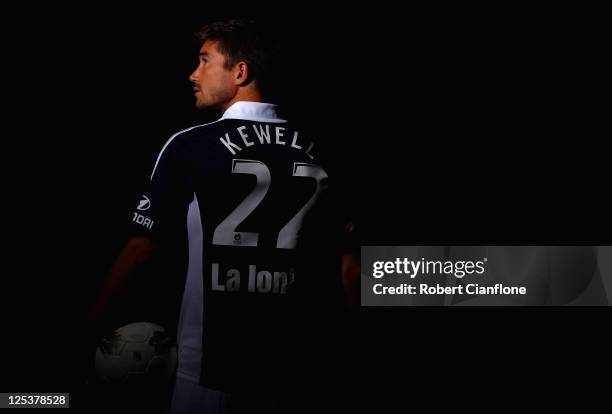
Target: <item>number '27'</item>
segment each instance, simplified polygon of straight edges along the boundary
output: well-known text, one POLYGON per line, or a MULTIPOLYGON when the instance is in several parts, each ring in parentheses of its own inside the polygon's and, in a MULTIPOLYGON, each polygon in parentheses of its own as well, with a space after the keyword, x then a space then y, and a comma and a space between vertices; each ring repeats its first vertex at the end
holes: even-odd
MULTIPOLYGON (((255 232, 235 232, 236 228, 253 212, 264 198, 271 184, 271 176, 269 168, 263 163, 256 160, 234 159, 232 163, 232 174, 248 174, 255 175, 257 180, 255 186, 247 196, 215 229, 213 237, 213 244, 217 245, 238 246, 257 246, 259 233, 255 232)), ((295 249, 297 242, 297 235, 302 226, 303 221, 306 214, 316 202, 320 194, 327 186, 323 182, 328 176, 321 167, 311 164, 295 162, 293 166, 292 177, 306 177, 316 180, 316 191, 297 213, 278 233, 276 248, 295 249)))

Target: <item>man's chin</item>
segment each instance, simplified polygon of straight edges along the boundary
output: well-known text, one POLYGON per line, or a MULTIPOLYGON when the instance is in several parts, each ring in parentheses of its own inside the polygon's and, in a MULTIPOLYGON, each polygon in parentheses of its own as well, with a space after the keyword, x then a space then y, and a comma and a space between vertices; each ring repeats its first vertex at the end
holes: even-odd
POLYGON ((199 99, 197 101, 196 99, 195 107, 198 109, 214 109, 217 105, 213 103, 204 101, 199 99))

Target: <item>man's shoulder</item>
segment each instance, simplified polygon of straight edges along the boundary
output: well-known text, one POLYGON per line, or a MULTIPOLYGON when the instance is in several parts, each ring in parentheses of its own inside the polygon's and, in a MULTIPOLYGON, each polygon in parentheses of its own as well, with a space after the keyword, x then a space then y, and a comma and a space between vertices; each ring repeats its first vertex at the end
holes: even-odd
POLYGON ((168 142, 180 142, 192 138, 204 136, 211 134, 223 127, 224 121, 223 119, 218 119, 218 120, 206 123, 196 125, 180 130, 176 132, 169 138, 168 142))
POLYGON ((216 137, 225 126, 225 120, 220 119, 212 122, 195 125, 178 131, 177 131, 168 138, 163 146, 161 151, 162 153, 169 150, 175 151, 183 148, 188 149, 193 143, 202 143, 208 139, 206 138, 216 137))

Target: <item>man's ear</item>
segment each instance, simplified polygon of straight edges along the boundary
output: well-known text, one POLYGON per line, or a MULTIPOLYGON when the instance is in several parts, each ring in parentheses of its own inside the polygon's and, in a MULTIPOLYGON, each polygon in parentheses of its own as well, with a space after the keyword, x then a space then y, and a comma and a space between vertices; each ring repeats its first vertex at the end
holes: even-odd
POLYGON ((250 73, 249 68, 246 62, 240 61, 235 65, 234 70, 234 76, 235 84, 241 86, 247 83, 250 79, 250 73))

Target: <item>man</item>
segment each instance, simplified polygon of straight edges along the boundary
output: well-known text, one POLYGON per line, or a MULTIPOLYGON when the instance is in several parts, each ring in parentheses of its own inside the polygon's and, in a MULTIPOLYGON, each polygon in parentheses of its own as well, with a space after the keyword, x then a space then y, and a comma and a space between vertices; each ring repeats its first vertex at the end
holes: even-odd
POLYGON ((173 412, 224 412, 241 408, 270 410, 284 397, 288 380, 301 366, 296 350, 316 334, 313 322, 323 321, 325 312, 341 300, 343 285, 347 302, 355 304, 358 263, 348 247, 352 226, 343 220, 332 178, 328 173, 326 157, 310 136, 280 116, 275 105, 265 102, 270 80, 270 71, 278 50, 259 25, 249 21, 231 20, 207 25, 202 30, 198 66, 189 78, 192 83, 197 107, 215 109, 223 114, 219 120, 187 129, 172 136, 160 152, 151 175, 151 181, 131 217, 137 229, 113 267, 90 317, 95 320, 127 283, 128 276, 154 256, 162 256, 184 288, 177 331, 179 358, 172 408, 173 412))

